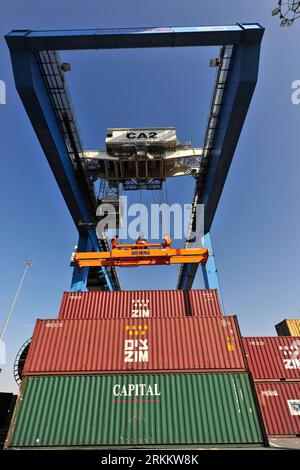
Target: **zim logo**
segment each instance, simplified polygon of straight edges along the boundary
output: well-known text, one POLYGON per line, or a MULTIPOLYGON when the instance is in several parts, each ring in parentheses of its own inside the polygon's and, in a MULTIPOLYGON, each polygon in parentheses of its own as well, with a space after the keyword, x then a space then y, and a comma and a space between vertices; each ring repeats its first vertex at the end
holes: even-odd
POLYGON ((300 369, 300 360, 298 359, 285 359, 283 360, 285 367, 285 369, 300 369))
POLYGON ((131 313, 131 317, 134 318, 139 318, 150 317, 149 300, 132 300, 133 304, 131 313))
POLYGON ((130 338, 131 339, 125 339, 124 346, 124 362, 133 363, 148 362, 148 339, 144 337, 147 333, 148 327, 149 326, 145 325, 144 326, 140 325, 137 327, 134 325, 130 327, 128 324, 126 327, 126 331, 130 338))
POLYGON ((138 133, 134 132, 129 132, 126 134, 126 138, 129 140, 135 140, 135 139, 139 140, 152 139, 156 139, 157 137, 157 132, 153 131, 151 131, 147 133, 146 132, 142 132, 138 133))
POLYGON ((285 357, 283 360, 284 365, 285 369, 300 369, 300 361, 299 357, 300 349, 300 340, 296 340, 289 346, 279 346, 279 350, 282 352, 285 357), (289 356, 288 358, 286 357, 289 356))

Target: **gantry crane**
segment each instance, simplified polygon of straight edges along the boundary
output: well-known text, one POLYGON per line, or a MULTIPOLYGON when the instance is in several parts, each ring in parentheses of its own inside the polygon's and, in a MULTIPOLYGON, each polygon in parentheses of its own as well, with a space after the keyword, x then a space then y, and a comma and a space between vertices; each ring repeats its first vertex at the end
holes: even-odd
MULTIPOLYGON (((193 206, 204 203, 205 209, 203 247, 209 249, 210 254, 205 267, 202 263, 205 284, 207 288, 219 288, 218 279, 210 236, 211 227, 257 80, 260 49, 264 28, 257 23, 247 24, 238 23, 233 25, 181 27, 170 27, 121 29, 50 31, 14 30, 5 36, 10 50, 16 87, 58 184, 79 233, 78 252, 109 252, 109 244, 105 238, 99 240, 96 231, 97 219, 95 215, 98 202, 95 192, 93 171, 110 180, 109 185, 113 188, 114 172, 123 171, 125 167, 118 161, 112 144, 105 154, 87 155, 81 140, 67 85, 66 74, 70 69, 69 64, 60 62, 58 51, 74 50, 209 46, 221 46, 219 57, 211 59, 210 65, 217 68, 216 76, 200 162, 191 171, 195 178, 195 188, 193 206)), ((138 152, 128 163, 124 178, 127 185, 142 187, 146 183, 141 172, 147 172, 151 166, 151 150, 147 154, 138 152), (132 183, 128 177, 127 171, 132 171, 132 183)), ((99 289, 121 289, 115 266, 98 266, 99 289)), ((199 263, 185 263, 181 265, 177 289, 191 289, 199 263)), ((75 291, 86 290, 89 285, 89 277, 94 268, 79 268, 76 264, 73 275, 71 289, 75 291)), ((177 170, 171 157, 165 166, 167 160, 155 163, 160 170, 158 184, 177 170)), ((195 214, 193 210, 190 222, 190 234, 193 229, 195 214)), ((192 248, 189 234, 186 241, 186 248, 192 248)), ((176 148, 184 152, 190 152, 191 148, 176 148)), ((189 155, 193 158, 199 155, 189 155)))

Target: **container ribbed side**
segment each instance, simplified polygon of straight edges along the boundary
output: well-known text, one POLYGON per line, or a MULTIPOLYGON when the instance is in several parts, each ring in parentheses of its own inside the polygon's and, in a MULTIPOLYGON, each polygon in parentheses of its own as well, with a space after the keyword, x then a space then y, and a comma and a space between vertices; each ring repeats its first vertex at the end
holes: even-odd
POLYGON ((236 316, 205 318, 191 317, 135 319, 69 320, 38 320, 34 332, 24 369, 24 375, 90 373, 134 372, 201 371, 246 371, 246 365, 236 316))
POLYGON ((8 438, 8 447, 56 447, 158 445, 207 445, 211 446, 262 445, 264 439, 248 375, 244 373, 205 373, 201 374, 94 375, 29 377, 25 379, 8 438))
POLYGON ((255 380, 278 380, 283 379, 295 381, 300 379, 300 337, 282 336, 278 337, 246 337, 242 338, 244 348, 249 368, 251 371, 255 380))
POLYGON ((300 382, 257 382, 255 385, 256 390, 266 428, 267 434, 271 436, 300 436, 300 382))
POLYGON ((80 319, 97 318, 99 319, 112 318, 174 317, 183 316, 199 316, 201 317, 222 316, 222 311, 217 290, 165 290, 163 291, 118 291, 108 292, 104 291, 86 292, 65 292, 63 297, 59 314, 59 318, 70 319, 80 319))

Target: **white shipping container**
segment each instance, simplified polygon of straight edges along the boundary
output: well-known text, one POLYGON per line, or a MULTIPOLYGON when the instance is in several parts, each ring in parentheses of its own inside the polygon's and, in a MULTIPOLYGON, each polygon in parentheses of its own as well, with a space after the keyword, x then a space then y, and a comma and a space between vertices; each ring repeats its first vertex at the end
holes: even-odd
POLYGON ((105 141, 107 150, 116 148, 122 145, 136 145, 140 144, 147 145, 155 145, 167 149, 174 149, 177 143, 176 130, 175 128, 120 128, 116 129, 107 129, 106 139, 105 141))

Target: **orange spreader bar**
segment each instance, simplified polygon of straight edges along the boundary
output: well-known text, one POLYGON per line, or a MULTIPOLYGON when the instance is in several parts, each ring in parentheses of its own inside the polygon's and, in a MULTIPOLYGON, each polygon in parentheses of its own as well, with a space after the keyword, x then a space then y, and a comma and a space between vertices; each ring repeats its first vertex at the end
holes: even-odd
POLYGON ((171 248, 171 239, 165 236, 165 243, 149 244, 145 239, 140 239, 134 244, 119 244, 115 238, 112 242, 113 249, 109 252, 77 252, 74 256, 74 260, 80 268, 84 267, 105 266, 130 267, 153 265, 164 265, 188 263, 202 263, 205 267, 209 254, 208 249, 204 248, 187 248, 181 249, 171 248))

